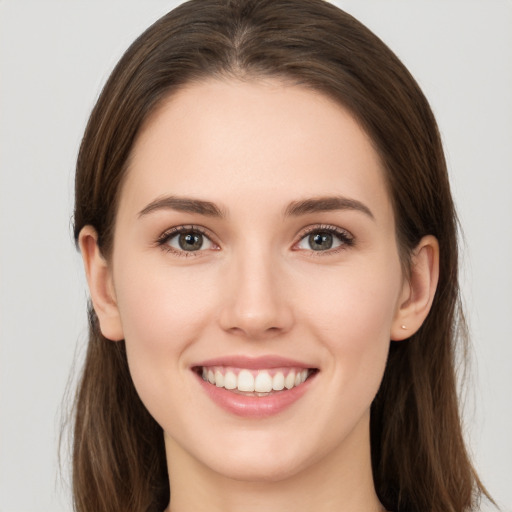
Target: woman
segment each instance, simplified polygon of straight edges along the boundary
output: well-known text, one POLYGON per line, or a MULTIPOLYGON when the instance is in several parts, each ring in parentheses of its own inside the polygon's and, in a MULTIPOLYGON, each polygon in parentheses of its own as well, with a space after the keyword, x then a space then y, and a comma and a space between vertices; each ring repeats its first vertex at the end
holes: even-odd
POLYGON ((464 326, 458 303, 456 223, 441 144, 431 109, 410 74, 384 44, 354 19, 322 0, 236 1, 202 0, 185 3, 154 24, 130 47, 110 77, 92 113, 79 154, 76 179, 75 236, 82 253, 91 294, 89 347, 77 399, 74 447, 74 489, 77 510, 334 510, 453 511, 474 510, 483 488, 467 456, 461 432, 455 388, 453 352, 464 326))

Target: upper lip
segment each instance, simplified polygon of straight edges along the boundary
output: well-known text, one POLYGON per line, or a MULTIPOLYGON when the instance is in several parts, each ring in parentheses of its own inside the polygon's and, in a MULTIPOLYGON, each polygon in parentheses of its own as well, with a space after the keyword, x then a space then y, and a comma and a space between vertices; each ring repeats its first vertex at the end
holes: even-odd
POLYGON ((229 366, 230 367, 252 369, 265 369, 289 367, 310 369, 315 367, 309 364, 296 360, 275 355, 268 355, 257 357, 251 357, 236 355, 228 355, 202 361, 192 365, 195 367, 229 366))

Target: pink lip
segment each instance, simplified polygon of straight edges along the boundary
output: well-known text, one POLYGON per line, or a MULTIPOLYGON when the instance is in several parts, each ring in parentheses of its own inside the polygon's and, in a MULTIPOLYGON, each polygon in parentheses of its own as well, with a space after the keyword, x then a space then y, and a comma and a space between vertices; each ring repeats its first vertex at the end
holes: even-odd
POLYGON ((192 366, 196 367, 227 366, 250 369, 265 369, 289 367, 312 368, 312 366, 302 362, 279 356, 264 356, 252 358, 251 357, 234 355, 232 356, 226 356, 199 362, 192 366))
POLYGON ((238 394, 220 387, 211 384, 203 380, 201 376, 195 369, 199 367, 226 366, 250 369, 265 369, 291 367, 300 368, 311 368, 311 366, 298 361, 278 356, 267 356, 255 358, 250 358, 243 356, 229 356, 200 362, 192 367, 198 381, 204 391, 213 402, 230 413, 242 417, 255 419, 268 417, 282 412, 300 399, 310 388, 316 376, 315 372, 303 383, 289 390, 278 391, 262 397, 238 394))

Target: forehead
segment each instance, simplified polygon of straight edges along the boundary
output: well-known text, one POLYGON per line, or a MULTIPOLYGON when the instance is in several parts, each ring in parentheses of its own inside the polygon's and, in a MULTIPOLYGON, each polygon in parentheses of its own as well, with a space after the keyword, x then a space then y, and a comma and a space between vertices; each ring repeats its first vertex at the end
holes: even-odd
POLYGON ((339 194, 382 204, 383 209, 390 207, 381 162, 369 138, 356 121, 344 107, 324 95, 301 86, 286 85, 276 80, 251 82, 211 80, 189 85, 166 99, 144 124, 134 146, 121 198, 121 205, 126 202, 141 208, 156 197, 167 194, 192 196, 223 203, 245 197, 248 202, 292 199, 339 194))

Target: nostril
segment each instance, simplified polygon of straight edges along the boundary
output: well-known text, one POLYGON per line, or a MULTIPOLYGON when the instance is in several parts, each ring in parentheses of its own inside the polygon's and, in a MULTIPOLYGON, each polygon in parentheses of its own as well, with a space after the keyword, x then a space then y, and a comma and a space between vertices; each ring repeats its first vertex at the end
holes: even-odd
POLYGON ((269 282, 269 278, 257 278, 250 268, 245 268, 246 272, 253 275, 249 280, 246 274, 241 285, 233 288, 231 293, 225 296, 225 301, 220 312, 219 323, 222 329, 234 335, 256 340, 271 337, 289 331, 293 324, 293 315, 291 306, 284 294, 285 287, 280 285, 274 278, 269 282))

